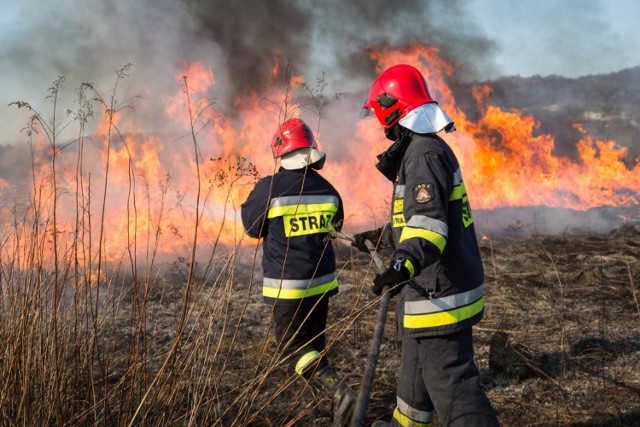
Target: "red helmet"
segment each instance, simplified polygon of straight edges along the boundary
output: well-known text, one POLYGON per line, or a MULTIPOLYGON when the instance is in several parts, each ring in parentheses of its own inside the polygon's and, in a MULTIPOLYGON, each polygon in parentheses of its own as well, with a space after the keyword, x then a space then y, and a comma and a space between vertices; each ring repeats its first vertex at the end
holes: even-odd
POLYGON ((364 108, 373 109, 380 123, 386 128, 390 128, 414 109, 427 103, 435 103, 429 93, 426 81, 422 75, 415 67, 405 64, 399 64, 384 70, 371 86, 364 108))
POLYGON ((311 129, 300 118, 293 118, 284 122, 279 126, 272 139, 271 146, 274 158, 277 158, 296 150, 304 148, 316 148, 316 143, 311 129))

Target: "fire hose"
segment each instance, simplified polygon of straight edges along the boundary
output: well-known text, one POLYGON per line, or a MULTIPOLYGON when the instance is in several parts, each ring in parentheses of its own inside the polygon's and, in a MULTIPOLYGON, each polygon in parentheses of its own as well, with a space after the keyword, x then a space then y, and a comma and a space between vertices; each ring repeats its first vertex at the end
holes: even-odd
MULTIPOLYGON (((391 294, 389 291, 389 286, 385 286, 382 290, 377 319, 362 381, 359 388, 350 427, 363 427, 372 386, 381 346, 391 294)), ((370 240, 365 240, 365 243, 380 273, 385 272, 385 266, 383 260, 376 251, 376 248, 370 240)), ((354 237, 333 230, 330 234, 334 237, 354 242, 354 237)))

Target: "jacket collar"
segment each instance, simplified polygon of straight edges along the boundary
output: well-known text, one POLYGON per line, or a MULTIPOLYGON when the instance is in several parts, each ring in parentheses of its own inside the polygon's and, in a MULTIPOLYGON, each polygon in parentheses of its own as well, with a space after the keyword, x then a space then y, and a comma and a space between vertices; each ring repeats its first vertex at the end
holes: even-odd
POLYGON ((407 134, 403 134, 384 152, 377 156, 378 162, 375 167, 386 177, 391 181, 395 182, 400 168, 403 157, 412 139, 412 133, 410 132, 407 134))

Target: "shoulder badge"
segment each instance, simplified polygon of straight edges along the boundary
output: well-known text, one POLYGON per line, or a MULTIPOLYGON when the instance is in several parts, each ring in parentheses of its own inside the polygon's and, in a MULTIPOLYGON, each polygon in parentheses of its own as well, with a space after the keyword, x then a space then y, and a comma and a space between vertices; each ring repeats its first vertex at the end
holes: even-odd
POLYGON ((426 183, 424 184, 419 184, 413 187, 413 193, 414 199, 416 203, 424 204, 429 202, 434 199, 433 185, 430 183, 426 183))

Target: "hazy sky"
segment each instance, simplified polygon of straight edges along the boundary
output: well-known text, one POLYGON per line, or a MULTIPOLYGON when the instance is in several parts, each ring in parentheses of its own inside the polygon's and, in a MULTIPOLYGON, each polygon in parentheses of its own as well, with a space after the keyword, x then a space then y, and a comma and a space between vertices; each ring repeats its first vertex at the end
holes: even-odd
POLYGON ((246 0, 239 2, 224 0, 26 0, 16 1, 0 0, 0 144, 10 143, 23 124, 25 114, 6 104, 23 99, 35 105, 43 101, 52 82, 61 74, 67 78, 66 87, 72 90, 85 81, 94 83, 103 91, 114 83, 114 70, 129 62, 134 64, 131 84, 174 88, 180 65, 186 62, 201 61, 215 70, 219 85, 225 93, 216 94, 221 101, 247 89, 258 89, 273 66, 274 57, 293 62, 309 82, 323 72, 329 73, 335 92, 361 91, 371 80, 374 72, 365 50, 383 43, 400 46, 417 39, 427 39, 438 47, 447 60, 461 64, 459 79, 481 81, 505 75, 527 76, 557 74, 571 77, 612 72, 640 64, 640 30, 636 20, 640 15, 640 2, 632 0, 407 0, 400 2, 385 0, 324 0, 246 0))
POLYGON ((495 75, 519 75, 523 76, 556 74, 570 77, 606 73, 640 65, 640 27, 637 22, 640 17, 640 2, 632 0, 612 0, 608 1, 588 0, 471 0, 468 4, 470 15, 474 17, 487 39, 495 44, 494 60, 497 68, 495 75))

